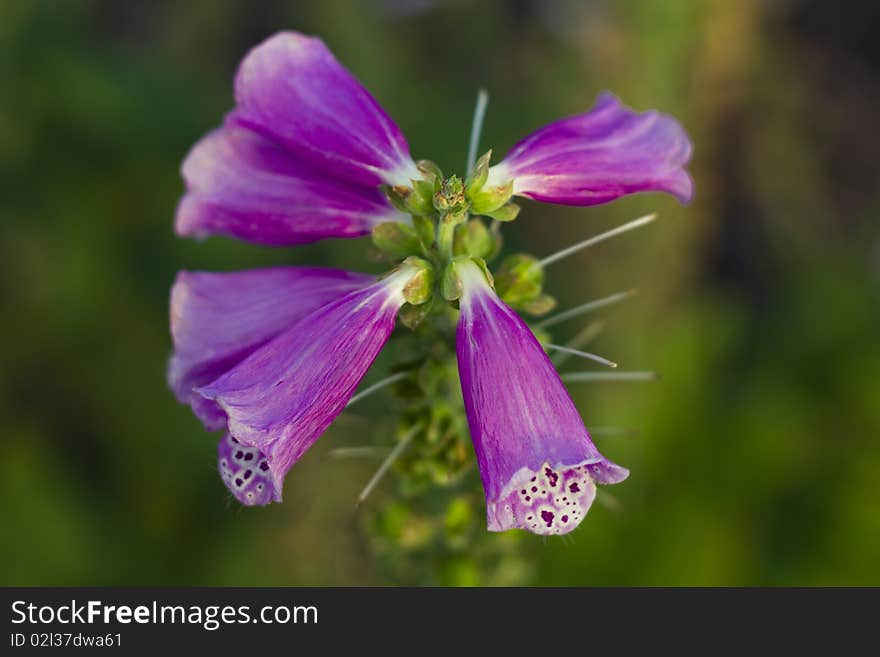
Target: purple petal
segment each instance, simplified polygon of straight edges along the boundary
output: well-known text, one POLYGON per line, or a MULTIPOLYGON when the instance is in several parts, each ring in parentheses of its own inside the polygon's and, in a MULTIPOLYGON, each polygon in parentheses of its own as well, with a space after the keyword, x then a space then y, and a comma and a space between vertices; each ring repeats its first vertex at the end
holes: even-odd
POLYGON ((169 363, 168 380, 178 400, 189 405, 210 431, 225 426, 226 416, 216 403, 193 392, 193 388, 208 383, 234 367, 258 348, 318 308, 354 290, 369 285, 371 276, 336 269, 289 267, 275 268, 229 273, 179 272, 171 292, 171 330, 175 351, 169 363))
POLYGON ((660 191, 670 193, 683 203, 687 203, 693 198, 693 182, 685 168, 691 156, 691 142, 681 126, 675 119, 655 111, 635 113, 610 93, 602 93, 591 111, 552 123, 520 141, 500 164, 490 168, 489 184, 502 184, 513 178, 515 194, 546 202, 583 206, 607 202, 627 194, 646 191, 660 191))
POLYGON ((604 458, 592 442, 577 410, 549 359, 527 325, 497 297, 476 265, 467 264, 459 267, 464 286, 456 340, 459 371, 468 420, 487 501, 488 529, 494 531, 521 528, 540 534, 564 534, 575 528, 586 514, 595 494, 595 483, 616 483, 626 478, 628 471, 604 458))
MULTIPOLYGON (((196 391, 206 398, 217 402, 227 414, 229 433, 244 446, 255 448, 268 464, 274 499, 280 499, 284 475, 342 411, 366 372, 393 330, 397 313, 404 301, 402 291, 414 271, 405 266, 387 278, 348 294, 318 309, 253 353, 233 369, 196 391)), ((240 497, 241 490, 231 486, 232 492, 246 504, 251 502, 240 497)))
POLYGON ((234 122, 247 126, 281 144, 292 153, 335 175, 363 185, 409 184, 409 179, 418 176, 405 139, 398 127, 354 76, 338 62, 320 39, 293 32, 283 32, 275 35, 251 50, 242 62, 235 80, 235 95, 239 106, 231 117, 234 122))
POLYGON ((376 224, 386 221, 409 221, 408 217, 394 209, 379 188, 357 186, 337 179, 294 157, 273 142, 246 128, 229 126, 210 132, 192 148, 181 168, 188 190, 178 206, 175 225, 177 233, 182 236, 221 234, 257 243, 277 246, 302 244, 325 238, 354 237, 369 233, 376 224))

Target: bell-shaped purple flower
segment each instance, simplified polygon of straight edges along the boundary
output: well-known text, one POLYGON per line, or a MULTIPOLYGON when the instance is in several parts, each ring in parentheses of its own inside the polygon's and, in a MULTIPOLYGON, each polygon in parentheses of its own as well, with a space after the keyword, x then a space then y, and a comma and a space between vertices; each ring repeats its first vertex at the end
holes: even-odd
POLYGON ((194 392, 193 388, 209 383, 237 365, 256 350, 307 315, 337 298, 372 283, 372 276, 335 269, 302 267, 278 267, 230 273, 179 272, 171 291, 170 321, 174 350, 168 369, 168 381, 178 400, 189 405, 210 431, 225 427, 226 416, 217 404, 194 392))
POLYGON ((518 527, 538 534, 566 534, 583 520, 595 496, 595 483, 616 484, 628 476, 629 471, 605 459, 594 445, 576 408, 548 357, 527 325, 493 291, 480 268, 469 261, 456 266, 463 285, 456 339, 458 364, 466 411, 487 501, 488 530, 496 532, 518 527))
POLYGON ((692 152, 690 140, 680 124, 673 118, 655 111, 637 113, 625 106, 613 95, 607 92, 600 95, 591 111, 552 123, 526 137, 515 145, 502 162, 489 169, 488 186, 498 186, 513 181, 513 193, 540 201, 569 205, 584 206, 604 203, 634 192, 657 191, 670 193, 683 203, 689 202, 693 195, 693 182, 685 169, 692 152))
POLYGON ((388 221, 409 221, 408 216, 396 211, 378 187, 384 184, 410 184, 410 179, 420 177, 401 131, 366 90, 334 57, 321 40, 292 32, 278 33, 250 51, 241 63, 235 81, 236 107, 227 117, 223 126, 206 136, 192 148, 181 169, 188 188, 177 209, 176 230, 182 237, 220 234, 268 245, 294 245, 332 237, 352 237, 367 234, 376 224, 388 221))
POLYGON ((196 388, 197 393, 219 405, 226 417, 228 434, 221 442, 219 449, 219 467, 225 482, 237 499, 246 505, 263 504, 281 499, 283 479, 290 468, 317 439, 344 408, 361 380, 393 330, 397 313, 404 301, 403 290, 416 270, 404 264, 388 277, 344 295, 317 309, 255 351, 233 368, 209 384, 196 388))

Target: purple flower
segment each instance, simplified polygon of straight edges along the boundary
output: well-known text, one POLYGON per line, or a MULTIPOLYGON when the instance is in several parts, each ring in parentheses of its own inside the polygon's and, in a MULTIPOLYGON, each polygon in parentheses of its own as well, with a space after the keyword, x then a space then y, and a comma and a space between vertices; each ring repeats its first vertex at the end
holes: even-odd
POLYGON ((320 436, 343 409, 395 326, 396 314, 404 302, 403 289, 414 273, 411 267, 404 265, 388 277, 350 292, 316 309, 257 349, 232 368, 206 385, 195 388, 196 393, 216 403, 225 415, 228 434, 220 441, 219 466, 224 482, 240 502, 251 505, 281 500, 283 479, 290 468, 320 436))
POLYGON ((503 161, 489 169, 488 186, 502 185, 513 179, 513 193, 540 201, 570 205, 584 206, 605 203, 627 194, 645 191, 660 191, 672 194, 682 203, 688 203, 693 197, 693 183, 685 168, 691 156, 691 143, 680 124, 672 118, 654 111, 637 114, 625 106, 611 93, 602 93, 591 111, 555 122, 533 133, 517 143, 503 161))
POLYGON ((410 184, 410 179, 419 176, 401 131, 360 83, 336 60, 321 40, 295 33, 279 33, 253 49, 244 59, 235 78, 236 106, 223 125, 196 144, 181 168, 188 189, 177 210, 176 229, 180 236, 224 235, 268 245, 295 245, 330 237, 353 237, 369 233, 376 224, 388 221, 409 221, 408 216, 396 211, 377 187, 383 184, 410 184))
POLYGON ((169 384, 180 402, 189 404, 209 431, 225 427, 226 417, 217 404, 194 392, 193 388, 209 383, 237 365, 257 349, 310 313, 340 296, 370 284, 372 276, 327 268, 279 267, 266 269, 229 273, 179 272, 171 292, 170 311, 172 336, 175 350, 169 364, 168 375, 169 384))
POLYGON ((583 520, 595 496, 595 483, 611 484, 620 482, 629 475, 627 470, 605 459, 593 444, 581 418, 552 364, 529 328, 493 291, 479 267, 471 262, 465 262, 456 267, 463 285, 456 339, 459 372, 467 415, 487 502, 488 530, 493 531, 521 528, 540 534, 566 534, 583 520))

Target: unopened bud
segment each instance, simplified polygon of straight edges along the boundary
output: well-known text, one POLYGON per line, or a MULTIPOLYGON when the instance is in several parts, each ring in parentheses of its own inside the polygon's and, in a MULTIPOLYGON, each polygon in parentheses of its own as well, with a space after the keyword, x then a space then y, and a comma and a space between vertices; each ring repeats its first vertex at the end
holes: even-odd
POLYGON ((466 200, 464 186, 460 178, 454 175, 443 181, 439 190, 433 195, 433 205, 439 212, 444 213, 454 212, 465 208, 466 200))
POLYGON ((394 259, 404 258, 422 251, 420 239, 414 227, 400 222, 385 222, 375 226, 372 231, 372 240, 375 246, 385 255, 394 259))
POLYGON ((404 262, 404 264, 418 269, 409 280, 403 289, 403 297, 410 304, 415 306, 423 304, 432 297, 435 277, 433 268, 429 262, 421 258, 410 256, 404 262))
POLYGON ((478 218, 474 218, 459 227, 455 234, 455 245, 454 254, 459 255, 467 255, 485 258, 489 258, 494 253, 496 246, 496 240, 483 221, 478 218))
POLYGON ((503 300, 512 305, 520 306, 524 303, 535 300, 541 295, 544 278, 544 273, 537 259, 532 256, 524 254, 516 254, 510 256, 503 261, 496 276, 496 290, 503 300))

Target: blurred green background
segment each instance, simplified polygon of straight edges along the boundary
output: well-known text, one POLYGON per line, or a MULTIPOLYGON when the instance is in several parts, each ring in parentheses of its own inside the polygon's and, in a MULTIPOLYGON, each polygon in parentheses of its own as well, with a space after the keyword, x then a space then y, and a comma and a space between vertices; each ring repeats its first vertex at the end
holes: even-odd
MULTIPOLYGON (((877 3, 743 0, 449 2, 424 0, 225 2, 31 2, 0 3, 0 308, 0 411, 3 425, 0 467, 2 584, 217 584, 863 585, 880 583, 880 190, 878 174, 880 87, 877 3), (475 92, 484 84, 492 94, 482 144, 501 155, 520 137, 555 118, 585 110, 599 91, 609 88, 638 110, 657 107, 680 118, 693 138, 697 199, 688 209, 655 194, 584 209, 527 204, 520 219, 505 230, 509 246, 541 255, 652 210, 661 216, 652 226, 571 258, 548 271, 549 288, 565 306, 635 286, 639 297, 604 313, 605 329, 592 347, 630 369, 658 370, 659 383, 581 384, 571 389, 588 425, 633 428, 634 434, 596 438, 602 451, 633 471, 567 540, 489 535, 480 526, 446 558, 425 557, 420 569, 393 574, 394 550, 377 560, 363 515, 390 500, 392 475, 359 512, 352 502, 377 463, 324 459, 332 447, 362 444, 385 409, 381 394, 341 419, 287 477, 284 505, 245 510, 231 503, 215 471, 215 441, 165 387, 168 291, 177 269, 229 270, 286 263, 326 264, 377 271, 362 255, 366 242, 322 243, 298 249, 266 249, 218 238, 199 243, 174 238, 171 219, 183 186, 177 169, 188 148, 232 107, 232 73, 246 50, 280 28, 319 34, 401 125, 416 157, 431 157, 447 171, 462 171, 475 92), (471 553, 501 548, 498 562, 473 561, 471 553)), ((560 341, 576 333, 587 319, 560 326, 560 341)), ((381 361, 367 379, 383 376, 381 361)))

